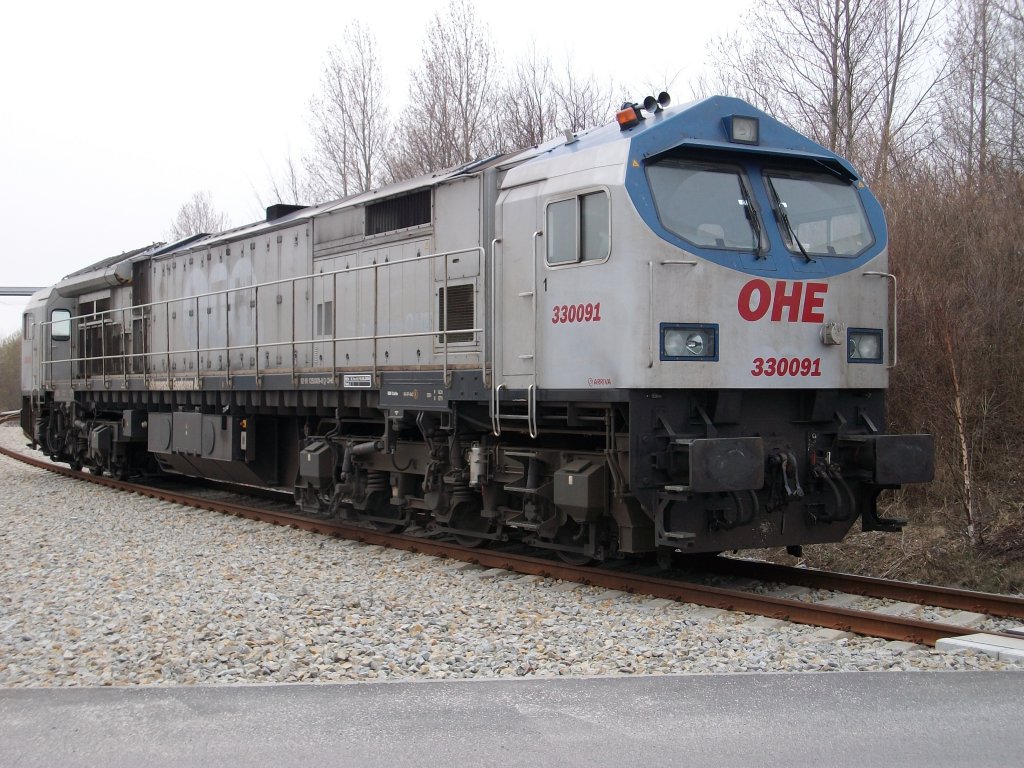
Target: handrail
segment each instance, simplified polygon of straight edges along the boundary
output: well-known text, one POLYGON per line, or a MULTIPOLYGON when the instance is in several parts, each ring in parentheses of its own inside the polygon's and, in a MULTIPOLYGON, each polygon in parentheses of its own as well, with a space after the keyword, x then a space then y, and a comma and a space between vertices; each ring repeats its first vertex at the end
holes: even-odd
MULTIPOLYGON (((465 253, 476 252, 483 258, 486 254, 484 246, 471 246, 469 247, 384 262, 340 269, 327 272, 313 273, 247 285, 226 288, 221 290, 206 292, 133 305, 126 309, 135 310, 154 307, 172 302, 187 301, 192 299, 212 297, 288 283, 296 281, 364 271, 386 266, 391 267, 465 253)), ((119 308, 86 313, 71 317, 72 320, 109 314, 120 311, 119 308)), ((41 325, 50 325, 54 321, 44 321, 41 325)))
POLYGON ((892 369, 896 368, 898 360, 898 298, 897 279, 895 275, 891 273, 876 271, 868 271, 863 273, 864 276, 873 276, 886 278, 892 282, 892 330, 891 363, 887 365, 887 369, 892 369))
MULTIPOLYGON (((273 342, 269 341, 261 342, 260 347, 277 347, 291 345, 314 344, 320 341, 342 343, 346 342, 367 341, 375 339, 381 340, 438 336, 439 330, 424 331, 403 333, 339 337, 329 340, 308 339, 296 341, 290 340, 273 342)), ((170 350, 171 355, 198 352, 204 353, 222 351, 234 351, 253 348, 254 344, 246 344, 231 347, 219 346, 203 347, 197 350, 191 348, 170 350)), ((43 365, 55 365, 59 363, 76 362, 82 362, 100 359, 92 357, 75 357, 43 361, 43 365)), ((154 352, 130 353, 127 357, 132 358, 162 356, 169 353, 162 351, 154 352)), ((471 328, 469 329, 458 329, 457 333, 464 334, 480 334, 484 332, 485 328, 471 328)), ((462 352, 456 351, 451 354, 475 354, 471 349, 462 352)))
POLYGON ((536 405, 537 389, 536 383, 529 385, 527 395, 527 422, 529 434, 532 440, 538 437, 536 405))
POLYGON ((443 259, 444 267, 444 275, 443 284, 444 290, 442 311, 444 327, 442 338, 444 352, 443 359, 443 381, 446 388, 451 384, 448 377, 448 343, 450 331, 449 323, 448 304, 450 298, 448 269, 449 261, 448 256, 443 259))
POLYGON ((500 390, 508 387, 502 383, 493 388, 494 396, 492 400, 492 409, 491 413, 492 425, 492 434, 497 437, 500 437, 501 433, 500 420, 501 422, 500 409, 500 390))
POLYGON ((530 319, 533 342, 533 346, 531 358, 534 361, 532 366, 534 379, 536 382, 537 369, 536 365, 537 357, 538 338, 537 331, 537 293, 538 289, 537 280, 537 265, 539 257, 537 246, 540 237, 544 236, 543 230, 536 230, 532 236, 533 252, 532 275, 532 289, 530 293, 532 314, 530 319))
MULTIPOLYGON (((485 250, 481 245, 418 256, 228 288, 181 297, 175 297, 69 317, 73 329, 76 321, 121 313, 122 357, 127 382, 128 360, 139 358, 165 357, 166 366, 165 379, 169 384, 172 377, 172 356, 180 354, 196 354, 196 379, 202 375, 201 357, 205 353, 220 351, 227 355, 226 369, 228 378, 232 376, 231 353, 238 350, 253 349, 255 353, 253 369, 258 380, 261 375, 259 357, 261 349, 291 346, 292 362, 289 367, 294 380, 296 350, 299 345, 331 344, 332 371, 337 378, 337 345, 346 342, 373 341, 372 374, 376 383, 378 369, 377 342, 388 339, 430 337, 438 335, 438 330, 385 334, 379 334, 379 269, 445 257, 444 281, 445 295, 443 318, 445 330, 440 334, 443 348, 443 366, 445 385, 449 385, 450 354, 480 354, 482 381, 486 376, 486 328, 459 329, 459 333, 473 334, 474 339, 480 341, 480 350, 450 350, 447 306, 449 287, 448 256, 475 252, 479 257, 482 270, 486 269, 485 250), (333 311, 337 310, 337 279, 339 275, 369 270, 374 270, 373 334, 342 337, 331 334, 331 339, 317 339, 312 324, 309 340, 295 340, 295 287, 298 281, 308 281, 312 289, 317 279, 333 281, 333 311), (253 324, 252 344, 230 345, 230 320, 225 316, 225 345, 201 347, 199 307, 201 298, 225 297, 225 314, 231 310, 231 295, 253 292, 252 320, 253 324), (291 338, 286 341, 264 341, 259 338, 259 298, 260 288, 290 284, 292 292, 291 338), (123 313, 139 310, 142 317, 147 316, 144 310, 160 307, 164 309, 165 349, 160 351, 128 352, 125 342, 126 332, 123 313), (193 349, 171 349, 170 306, 177 302, 181 308, 194 301, 196 308, 196 343, 193 349)), ((59 363, 78 363, 99 360, 105 365, 107 358, 104 349, 100 357, 71 355, 67 358, 53 360, 51 348, 50 359, 42 361, 52 376, 54 366, 59 363)), ((52 320, 40 324, 48 335, 52 320)), ((146 379, 151 378, 155 372, 144 370, 142 374, 146 379)), ((481 275, 481 287, 486 286, 487 274, 481 275)), ((86 366, 84 380, 90 379, 86 366)), ((106 381, 105 367, 101 374, 106 381)), ((71 333, 71 345, 76 334, 71 333)), ((70 381, 76 378, 72 370, 70 381)), ((311 294, 310 305, 315 304, 311 294)))
POLYGON ((648 261, 649 273, 649 286, 648 319, 649 328, 648 339, 648 358, 649 356, 648 368, 653 368, 654 362, 654 301, 655 297, 654 276, 654 265, 653 261, 648 261))
POLYGON ((491 241, 491 258, 487 277, 490 283, 490 303, 488 307, 491 320, 489 332, 485 331, 483 339, 485 348, 483 360, 485 366, 489 355, 491 360, 491 382, 486 382, 486 371, 483 372, 485 386, 489 383, 493 389, 498 370, 497 345, 496 338, 498 298, 497 293, 497 245, 503 241, 496 237, 491 241))

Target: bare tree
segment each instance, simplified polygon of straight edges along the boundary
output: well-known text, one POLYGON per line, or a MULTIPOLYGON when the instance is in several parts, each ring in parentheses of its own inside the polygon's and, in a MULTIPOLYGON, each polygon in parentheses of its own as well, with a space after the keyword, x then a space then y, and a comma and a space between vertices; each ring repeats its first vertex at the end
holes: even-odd
POLYGON ((1024 170, 1024 0, 1016 0, 1012 3, 1003 3, 1000 7, 1001 44, 994 79, 993 100, 998 107, 999 119, 993 129, 993 152, 998 156, 1001 167, 1019 172, 1024 170))
POLYGON ((1012 20, 1020 24, 1024 25, 1024 0, 1004 0, 1000 7, 1003 13, 1012 20))
POLYGON ((267 189, 262 193, 253 183, 251 186, 258 208, 256 215, 260 217, 268 206, 276 203, 299 204, 313 204, 324 201, 312 189, 308 179, 300 165, 289 150, 284 159, 283 168, 280 172, 275 172, 267 165, 267 189))
POLYGON ((942 113, 943 123, 943 141, 940 147, 940 154, 949 170, 972 186, 981 184, 991 169, 993 132, 999 116, 994 113, 996 107, 997 73, 1004 33, 1001 16, 994 0, 958 0, 944 47, 950 62, 950 75, 943 93, 942 113))
POLYGON ((21 333, 15 332, 0 340, 0 410, 13 410, 20 407, 21 395, 21 383, 20 379, 21 365, 21 333))
POLYGON ((819 143, 848 157, 858 159, 861 135, 878 97, 878 54, 873 43, 882 27, 884 3, 877 0, 768 0, 754 8, 746 22, 753 35, 746 41, 736 36, 719 40, 712 54, 718 67, 728 73, 725 79, 737 95, 746 98, 767 111, 789 120, 819 143))
POLYGON ((604 123, 610 120, 621 99, 614 96, 614 87, 601 85, 593 75, 584 76, 574 70, 571 59, 567 59, 561 76, 556 77, 550 59, 537 53, 535 45, 525 57, 515 63, 510 80, 503 89, 501 109, 496 118, 502 148, 510 150, 537 145, 567 130, 578 132, 604 123))
POLYGON ((518 60, 513 67, 510 78, 502 90, 500 110, 497 121, 501 147, 507 151, 541 144, 555 133, 557 109, 555 84, 550 59, 538 53, 535 42, 526 55, 518 60))
POLYGON ((559 129, 576 132, 600 125, 611 119, 621 99, 617 99, 613 86, 601 86, 593 75, 583 77, 574 71, 571 59, 567 59, 562 77, 555 85, 556 110, 555 121, 559 129))
POLYGON ((313 151, 305 160, 309 190, 315 200, 321 201, 364 191, 380 181, 378 176, 391 132, 386 106, 386 91, 380 64, 375 52, 377 45, 373 34, 357 20, 347 27, 343 36, 343 46, 330 49, 322 78, 321 93, 311 102, 311 127, 314 143, 313 151))
POLYGON ((941 8, 935 0, 884 0, 878 40, 879 91, 874 118, 876 146, 871 167, 871 176, 877 184, 884 185, 888 180, 894 162, 905 161, 915 156, 922 146, 917 140, 931 116, 935 114, 934 103, 936 87, 944 75, 944 68, 928 70, 926 59, 937 39, 934 32, 941 8))
POLYGON ((216 210, 212 201, 212 195, 208 190, 196 192, 191 199, 180 207, 175 218, 171 222, 169 233, 169 240, 174 241, 197 234, 205 233, 214 234, 227 229, 230 225, 226 215, 216 210))
POLYGON ((493 122, 492 100, 495 89, 495 53, 486 26, 478 20, 471 0, 451 0, 446 13, 435 15, 429 25, 423 47, 421 65, 410 74, 410 102, 400 120, 393 152, 389 158, 389 167, 393 178, 406 178, 457 165, 492 152, 497 144, 493 122))

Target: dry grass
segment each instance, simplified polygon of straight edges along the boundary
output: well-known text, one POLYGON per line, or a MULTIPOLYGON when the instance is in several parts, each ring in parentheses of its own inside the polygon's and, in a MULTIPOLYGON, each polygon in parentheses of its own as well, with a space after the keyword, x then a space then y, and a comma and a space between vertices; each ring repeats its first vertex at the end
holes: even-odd
MULTIPOLYGON (((950 586, 981 591, 1024 594, 1024 515, 1021 506, 1004 508, 1000 514, 989 517, 983 527, 981 544, 971 545, 959 510, 954 507, 910 508, 896 501, 885 511, 885 515, 910 519, 902 533, 854 532, 839 544, 805 546, 799 561, 811 567, 885 578, 950 586)), ((798 561, 781 550, 772 550, 768 558, 775 562, 790 564, 798 561)))

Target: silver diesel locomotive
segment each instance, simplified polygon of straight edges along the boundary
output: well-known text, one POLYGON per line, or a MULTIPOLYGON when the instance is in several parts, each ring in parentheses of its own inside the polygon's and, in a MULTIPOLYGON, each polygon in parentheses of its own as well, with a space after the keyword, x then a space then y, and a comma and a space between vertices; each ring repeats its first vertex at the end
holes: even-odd
POLYGON ((90 266, 34 296, 24 316, 22 429, 52 459, 116 475, 161 471, 292 489, 302 509, 398 529, 416 520, 473 545, 515 537, 571 560, 605 559, 624 553, 703 552, 839 541, 859 517, 864 530, 898 531, 903 521, 880 518, 875 504, 881 490, 932 479, 933 448, 930 436, 885 434, 884 403, 889 372, 897 363, 895 280, 887 265, 887 234, 881 207, 849 163, 741 100, 715 97, 668 109, 664 97, 624 106, 613 123, 581 134, 315 207, 275 205, 258 224, 125 253, 90 266))

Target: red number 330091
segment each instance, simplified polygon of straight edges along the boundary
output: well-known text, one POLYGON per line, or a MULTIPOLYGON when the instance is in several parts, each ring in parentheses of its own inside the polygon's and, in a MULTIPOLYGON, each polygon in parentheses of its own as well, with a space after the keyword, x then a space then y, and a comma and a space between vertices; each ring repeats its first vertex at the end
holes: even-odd
POLYGON ((566 323, 601 322, 600 310, 601 306, 599 301, 598 303, 559 305, 554 306, 551 321, 554 324, 566 323))

